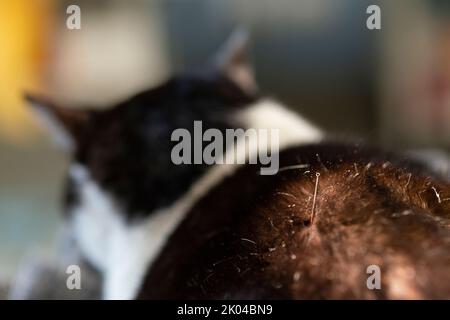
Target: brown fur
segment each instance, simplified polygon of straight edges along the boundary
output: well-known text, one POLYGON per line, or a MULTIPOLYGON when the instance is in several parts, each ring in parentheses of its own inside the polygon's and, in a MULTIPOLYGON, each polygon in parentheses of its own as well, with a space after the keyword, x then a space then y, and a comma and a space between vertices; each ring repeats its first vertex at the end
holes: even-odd
POLYGON ((281 167, 287 167, 275 176, 258 176, 256 166, 247 166, 218 186, 196 206, 174 234, 148 275, 139 298, 289 298, 300 299, 323 298, 331 299, 350 298, 412 299, 450 298, 450 184, 415 165, 411 165, 400 159, 356 146, 343 146, 331 144, 294 148, 280 154, 281 167), (366 285, 367 277, 366 268, 373 264, 381 267, 381 290, 369 290, 366 285), (304 169, 289 169, 289 165, 308 164, 304 169), (316 179, 318 183, 315 204, 313 203, 316 179))

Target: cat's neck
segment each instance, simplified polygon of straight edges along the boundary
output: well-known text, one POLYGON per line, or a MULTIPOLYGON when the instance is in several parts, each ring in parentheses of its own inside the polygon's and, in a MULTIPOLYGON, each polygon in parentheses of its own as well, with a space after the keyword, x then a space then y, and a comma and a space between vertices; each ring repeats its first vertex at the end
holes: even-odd
MULTIPOLYGON (((145 274, 150 268, 171 235, 193 206, 200 199, 227 176, 235 172, 239 165, 222 164, 211 167, 207 172, 190 187, 188 191, 171 206, 158 210, 150 215, 141 222, 119 228, 121 232, 116 237, 116 244, 112 246, 115 250, 111 254, 109 269, 106 273, 106 280, 104 294, 106 299, 130 299, 135 297, 145 274)), ((300 116, 290 111, 276 101, 268 99, 264 99, 245 108, 234 115, 239 122, 244 124, 245 128, 264 129, 280 129, 280 148, 307 143, 318 142, 323 136, 322 132, 300 116)), ((245 155, 245 143, 238 143, 236 149, 226 151, 228 156, 235 156, 231 153, 237 152, 236 159, 245 155)))

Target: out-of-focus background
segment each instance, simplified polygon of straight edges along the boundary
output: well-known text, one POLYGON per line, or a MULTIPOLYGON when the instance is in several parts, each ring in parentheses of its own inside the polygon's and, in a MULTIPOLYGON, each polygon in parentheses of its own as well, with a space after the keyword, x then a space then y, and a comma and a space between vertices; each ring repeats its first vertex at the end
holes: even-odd
POLYGON ((261 90, 284 102, 330 132, 364 138, 390 148, 448 150, 450 146, 450 6, 448 1, 403 0, 389 1, 363 0, 164 0, 94 0, 74 1, 38 0, 0 1, 0 278, 14 276, 22 258, 32 249, 51 255, 54 251, 60 216, 59 198, 68 157, 53 147, 44 131, 35 124, 21 97, 23 89, 42 93, 67 106, 87 105, 104 107, 144 88, 155 86, 173 73, 188 67, 201 66, 236 26, 246 26, 252 34, 251 51, 261 90), (70 30, 66 27, 67 7, 75 3, 81 7, 81 30, 70 30), (366 26, 367 8, 372 3, 381 7, 381 30, 368 30, 366 26))

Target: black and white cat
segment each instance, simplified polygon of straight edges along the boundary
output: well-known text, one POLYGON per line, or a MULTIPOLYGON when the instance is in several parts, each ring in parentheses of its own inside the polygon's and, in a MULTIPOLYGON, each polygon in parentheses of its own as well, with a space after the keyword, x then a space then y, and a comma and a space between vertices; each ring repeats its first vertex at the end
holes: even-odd
MULTIPOLYGON (((445 281, 428 280, 429 272, 413 262, 412 256, 433 264, 433 270, 448 278, 442 271, 450 265, 450 234, 448 229, 450 188, 444 181, 403 160, 356 145, 343 145, 319 142, 325 137, 322 131, 274 100, 259 96, 251 69, 246 59, 245 36, 236 33, 206 71, 177 76, 159 87, 139 94, 105 111, 62 108, 36 96, 26 96, 58 141, 74 157, 68 173, 65 203, 66 219, 85 258, 101 271, 104 277, 103 295, 105 299, 168 298, 298 298, 449 297, 445 281), (172 147, 171 134, 176 128, 185 128, 192 132, 194 120, 202 120, 204 129, 216 128, 222 131, 228 128, 275 128, 280 130, 280 163, 284 169, 274 176, 255 175, 255 165, 174 165, 170 157, 172 147), (366 266, 373 263, 386 266, 385 291, 375 292, 365 288, 366 266), (418 252, 418 245, 427 229, 435 230, 426 243, 434 240, 435 251, 441 254, 439 260, 428 254, 429 246, 418 252), (434 291, 404 275, 402 270, 409 270, 435 287, 434 291), (412 243, 405 244, 393 236, 396 231, 412 243)), ((246 156, 245 146, 238 143, 237 148, 226 151, 239 157, 246 156)))

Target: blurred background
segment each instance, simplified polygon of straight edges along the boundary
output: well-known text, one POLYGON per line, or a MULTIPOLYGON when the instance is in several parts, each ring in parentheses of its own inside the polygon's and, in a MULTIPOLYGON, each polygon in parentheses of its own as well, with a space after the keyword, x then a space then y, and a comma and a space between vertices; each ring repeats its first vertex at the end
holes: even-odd
POLYGON ((330 132, 353 137, 361 137, 390 148, 445 151, 450 148, 450 5, 449 1, 401 0, 394 1, 358 0, 132 0, 128 1, 110 0, 59 1, 55 0, 0 0, 0 278, 10 278, 15 274, 22 258, 31 250, 53 255, 60 219, 60 204, 61 188, 68 157, 53 147, 44 131, 35 124, 21 97, 23 90, 43 93, 63 105, 105 107, 138 91, 158 84, 175 72, 202 65, 237 26, 246 26, 252 34, 251 53, 261 91, 284 102, 330 132), (381 7, 381 30, 368 30, 366 26, 366 9, 372 3, 381 7), (67 7, 75 3, 81 7, 81 30, 70 30, 66 27, 67 7))

